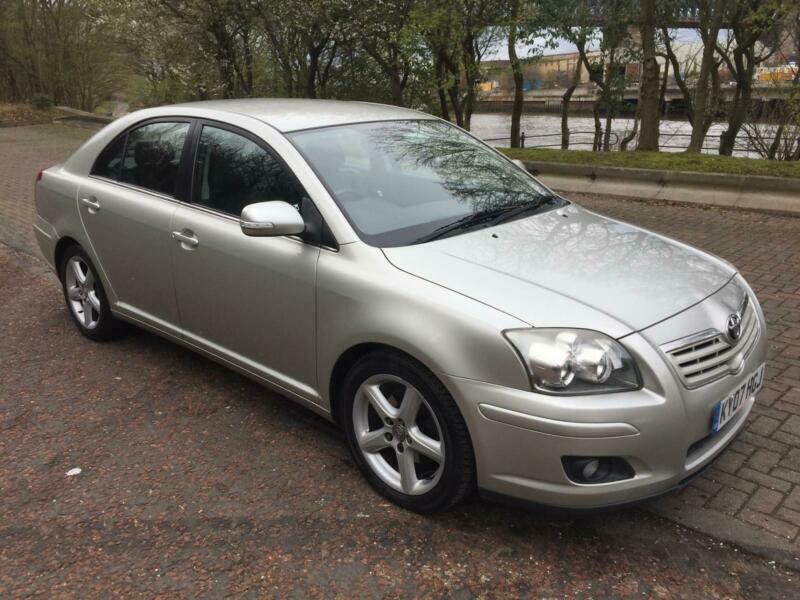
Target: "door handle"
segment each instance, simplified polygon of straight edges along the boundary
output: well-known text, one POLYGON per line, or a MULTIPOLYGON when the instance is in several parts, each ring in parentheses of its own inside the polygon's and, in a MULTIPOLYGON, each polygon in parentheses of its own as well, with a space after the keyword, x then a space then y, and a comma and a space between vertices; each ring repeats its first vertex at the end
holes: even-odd
POLYGON ((199 244, 199 240, 195 237, 193 232, 186 230, 182 231, 173 231, 172 236, 175 240, 179 241, 184 249, 189 250, 196 248, 199 244))
POLYGON ((87 207, 89 213, 93 214, 97 213, 100 209, 100 205, 98 201, 92 196, 85 198, 80 199, 80 203, 87 207))

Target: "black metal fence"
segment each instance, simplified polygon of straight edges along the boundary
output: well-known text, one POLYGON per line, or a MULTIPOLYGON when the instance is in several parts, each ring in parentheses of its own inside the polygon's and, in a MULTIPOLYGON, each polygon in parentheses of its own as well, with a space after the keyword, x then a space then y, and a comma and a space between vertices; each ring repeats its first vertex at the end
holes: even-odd
MULTIPOLYGON (((521 132, 521 147, 536 148, 561 148, 561 132, 538 134, 521 132)), ((668 132, 661 131, 659 149, 666 150, 684 150, 688 147, 692 133, 668 132)), ((592 149, 595 145, 595 130, 576 130, 570 132, 570 149, 592 149)), ((758 155, 758 151, 751 143, 747 136, 743 136, 737 139, 734 148, 734 155, 745 156, 758 155)), ((703 148, 703 152, 714 153, 718 151, 721 136, 716 134, 710 134, 705 137, 703 148)), ((630 133, 626 131, 619 132, 611 131, 609 142, 609 147, 613 150, 619 150, 621 140, 630 133)), ((483 138, 487 142, 510 142, 510 136, 483 138)), ((629 144, 629 149, 634 149, 636 145, 636 138, 629 144)), ((599 140, 604 140, 605 132, 601 129, 599 140)))
MULTIPOLYGON (((521 147, 538 148, 561 148, 561 132, 540 134, 536 134, 521 132, 521 147)), ((591 149, 594 145, 595 135, 595 130, 577 130, 575 131, 570 131, 570 147, 579 146, 587 146, 591 149)), ((615 148, 618 147, 620 139, 618 134, 612 130, 610 138, 610 146, 615 148)), ((510 142, 510 136, 495 138, 483 138, 487 142, 497 142, 506 141, 510 142)), ((604 133, 601 129, 600 136, 600 140, 604 140, 604 133)))

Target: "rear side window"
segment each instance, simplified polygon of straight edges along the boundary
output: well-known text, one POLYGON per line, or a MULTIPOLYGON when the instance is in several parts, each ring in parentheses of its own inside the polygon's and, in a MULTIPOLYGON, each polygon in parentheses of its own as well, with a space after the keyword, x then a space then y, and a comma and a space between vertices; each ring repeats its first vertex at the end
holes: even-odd
POLYGON ((292 178, 279 161, 258 144, 236 133, 210 126, 204 126, 199 141, 195 166, 192 202, 238 217, 245 206, 253 203, 280 200, 290 203, 301 211, 301 196, 292 178))
POLYGON ((122 164, 122 160, 125 146, 126 136, 122 135, 104 149, 97 159, 91 171, 91 175, 102 177, 113 180, 118 180, 122 164))
POLYGON ((129 132, 118 180, 123 182, 172 196, 176 194, 176 189, 181 155, 189 128, 189 123, 158 122, 142 126, 129 132))

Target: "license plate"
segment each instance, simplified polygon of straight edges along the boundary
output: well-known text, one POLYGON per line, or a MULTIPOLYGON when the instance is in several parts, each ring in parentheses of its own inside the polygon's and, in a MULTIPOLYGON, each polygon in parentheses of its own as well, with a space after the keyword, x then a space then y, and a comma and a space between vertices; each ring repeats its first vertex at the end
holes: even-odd
POLYGON ((728 423, 742 408, 747 400, 759 391, 763 383, 765 368, 765 364, 763 364, 754 372, 735 390, 724 399, 714 406, 711 432, 716 433, 728 423))

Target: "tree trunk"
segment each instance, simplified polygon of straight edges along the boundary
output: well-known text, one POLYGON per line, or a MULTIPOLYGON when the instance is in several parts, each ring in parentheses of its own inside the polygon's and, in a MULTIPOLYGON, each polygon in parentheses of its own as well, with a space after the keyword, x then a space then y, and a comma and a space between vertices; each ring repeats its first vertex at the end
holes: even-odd
POLYGON ((441 116, 445 121, 450 121, 449 109, 448 109, 446 93, 441 83, 437 88, 437 92, 439 100, 441 116))
POLYGON ((610 151, 610 142, 612 130, 613 115, 611 106, 608 104, 606 104, 606 127, 604 132, 603 141, 603 151, 610 151))
MULTIPOLYGON (((640 115, 640 111, 642 110, 642 106, 641 102, 638 102, 636 108, 634 118, 634 122, 632 130, 620 140, 620 151, 627 151, 629 145, 636 137, 639 131, 640 115)), ((641 98, 641 84, 640 82, 640 88, 639 95, 641 98)))
POLYGON ((661 85, 659 96, 659 109, 661 116, 667 115, 666 95, 668 83, 668 79, 670 67, 670 64, 668 60, 665 60, 665 66, 663 75, 661 85))
POLYGON ((734 62, 736 67, 734 75, 736 80, 736 92, 734 96, 733 106, 729 112, 727 129, 720 136, 719 154, 725 156, 731 156, 735 148, 736 139, 740 130, 748 115, 751 106, 752 86, 752 81, 754 69, 754 58, 748 49, 735 48, 734 53, 734 62))
POLYGON ((716 49, 716 42, 721 28, 724 9, 726 4, 725 0, 714 0, 713 5, 714 15, 706 15, 705 21, 710 23, 707 34, 703 36, 704 47, 700 71, 698 78, 693 105, 692 133, 687 153, 701 153, 707 130, 705 123, 708 111, 709 81, 712 70, 717 68, 714 56, 716 49))
POLYGON ((309 49, 309 62, 306 77, 306 97, 314 99, 317 97, 317 91, 316 86, 317 74, 319 67, 319 60, 321 49, 316 46, 311 45, 309 49))
POLYGON ((640 32, 642 41, 643 59, 643 66, 639 100, 637 108, 641 119, 641 129, 637 150, 648 151, 659 151, 660 103, 660 70, 656 57, 655 33, 656 25, 656 0, 642 0, 640 4, 641 8, 641 19, 640 32))
MULTIPOLYGON (((669 63, 672 67, 675 82, 681 91, 685 104, 685 109, 688 120, 690 123, 694 122, 694 108, 692 91, 691 91, 683 77, 680 70, 680 64, 671 44, 669 37, 669 27, 662 27, 662 34, 664 41, 666 53, 669 63)), ((665 87, 666 85, 666 72, 665 74, 665 87)))
POLYGON ((391 87, 392 104, 400 107, 404 106, 403 94, 404 88, 402 76, 399 72, 393 72, 391 78, 390 77, 391 87))
MULTIPOLYGON (((575 68, 571 82, 562 97, 561 116, 561 149, 565 150, 569 149, 570 140, 569 121, 569 109, 571 98, 575 91, 580 81, 580 77, 582 65, 580 58, 576 62, 575 68)), ((581 46, 578 47, 580 51, 581 46)))
POLYGON ((601 100, 599 99, 593 103, 593 114, 595 129, 593 143, 593 151, 599 151, 602 147, 602 124, 600 116, 600 108, 601 100))
POLYGON ((520 147, 520 127, 523 108, 523 77, 522 66, 516 52, 516 45, 520 0, 514 0, 512 4, 511 13, 511 23, 509 28, 508 41, 508 52, 513 74, 514 84, 514 97, 511 120, 510 142, 511 148, 516 148, 520 147))
POLYGON ((445 84, 447 77, 445 62, 437 52, 435 64, 437 91, 440 107, 441 116, 445 121, 450 121, 449 109, 448 108, 445 84))
POLYGON ((452 77, 452 83, 447 89, 448 96, 449 96, 456 122, 459 127, 464 127, 464 113, 460 97, 459 80, 459 69, 458 64, 448 61, 446 64, 450 77, 452 77))
MULTIPOLYGON (((592 69, 585 51, 585 47, 578 47, 581 62, 586 69, 589 75, 590 81, 597 85, 601 92, 593 104, 593 113, 595 128, 592 151, 597 151, 601 150, 603 141, 602 124, 600 117, 600 108, 605 102, 609 85, 608 81, 604 81, 602 72, 598 73, 597 71, 592 69)), ((605 107, 608 109, 607 102, 605 107)))
POLYGON ((767 158, 770 160, 775 160, 783 136, 784 128, 784 124, 780 124, 777 129, 775 135, 771 144, 769 148, 767 158))
POLYGON ((463 128, 468 131, 470 130, 471 118, 474 109, 475 91, 475 79, 477 75, 477 62, 475 58, 475 40, 474 35, 471 31, 465 37, 462 44, 463 52, 464 72, 466 80, 466 93, 462 108, 463 112, 463 128))
MULTIPOLYGON (((728 127, 720 136, 719 154, 725 156, 731 156, 735 148, 736 139, 741 128, 746 119, 750 105, 751 92, 748 90, 742 90, 741 94, 737 93, 735 98, 733 107, 730 112, 728 120, 728 127)), ((749 88, 749 84, 745 85, 749 88)))

